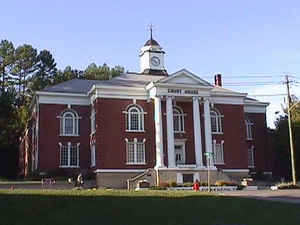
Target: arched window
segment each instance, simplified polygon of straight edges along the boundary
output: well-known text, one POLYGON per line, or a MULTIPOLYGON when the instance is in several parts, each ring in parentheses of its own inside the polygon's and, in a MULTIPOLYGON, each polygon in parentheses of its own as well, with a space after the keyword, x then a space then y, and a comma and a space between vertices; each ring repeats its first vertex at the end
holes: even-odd
POLYGON ((223 133, 222 126, 222 119, 223 115, 221 115, 219 111, 215 109, 212 109, 210 113, 211 117, 211 127, 212 133, 223 133))
POLYGON ((173 125, 174 131, 175 133, 179 133, 184 132, 184 115, 185 115, 181 109, 177 106, 176 105, 173 109, 173 125))
POLYGON ((124 113, 126 114, 126 131, 144 131, 144 114, 146 114, 140 106, 136 105, 130 105, 124 113))
POLYGON ((78 123, 80 118, 77 113, 73 110, 68 110, 66 111, 65 111, 59 116, 60 120, 60 135, 63 136, 78 136, 79 134, 79 128, 78 123))
POLYGON ((253 140, 253 133, 252 129, 253 125, 253 122, 248 119, 244 122, 246 122, 246 136, 247 140, 253 140))

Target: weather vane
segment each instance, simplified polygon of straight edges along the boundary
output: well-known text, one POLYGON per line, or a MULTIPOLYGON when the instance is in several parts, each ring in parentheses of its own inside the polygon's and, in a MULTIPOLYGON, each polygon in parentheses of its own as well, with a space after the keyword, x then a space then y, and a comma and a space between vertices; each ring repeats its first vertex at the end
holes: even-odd
POLYGON ((150 36, 151 41, 153 39, 152 36, 154 26, 151 22, 149 26, 150 36))

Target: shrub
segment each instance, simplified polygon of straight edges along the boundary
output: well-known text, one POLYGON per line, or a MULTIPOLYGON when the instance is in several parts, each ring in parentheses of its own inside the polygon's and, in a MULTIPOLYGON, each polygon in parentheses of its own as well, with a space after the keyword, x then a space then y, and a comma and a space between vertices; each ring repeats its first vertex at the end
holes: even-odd
POLYGON ((150 190, 167 190, 167 187, 155 186, 153 186, 148 189, 150 190))
POLYGON ((224 181, 220 180, 222 181, 216 181, 214 185, 217 186, 236 186, 237 184, 233 182, 224 181))
POLYGON ((293 183, 291 182, 287 183, 281 183, 277 184, 278 189, 300 189, 300 186, 298 185, 293 185, 293 183))
POLYGON ((177 187, 177 183, 175 182, 170 182, 169 185, 169 187, 177 187))
POLYGON ((193 183, 189 182, 185 182, 187 183, 183 183, 183 187, 192 187, 193 185, 193 183))
POLYGON ((163 182, 161 183, 160 183, 159 187, 165 188, 169 187, 169 183, 163 182))
POLYGON ((26 178, 26 179, 31 180, 38 181, 42 179, 42 177, 38 171, 32 171, 34 172, 30 172, 26 178))
POLYGON ((89 171, 84 175, 84 179, 89 180, 94 180, 96 177, 96 173, 91 171, 89 171))
POLYGON ((206 182, 202 182, 201 181, 200 186, 208 186, 208 183, 206 182))

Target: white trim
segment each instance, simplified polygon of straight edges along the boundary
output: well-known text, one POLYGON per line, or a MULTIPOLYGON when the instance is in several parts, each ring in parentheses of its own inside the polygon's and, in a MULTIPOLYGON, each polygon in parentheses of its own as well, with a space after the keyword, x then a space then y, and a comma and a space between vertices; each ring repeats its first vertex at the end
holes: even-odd
POLYGON ((67 104, 74 105, 90 105, 90 98, 85 95, 56 95, 40 95, 39 98, 38 103, 43 104, 58 104, 69 105, 67 104))
POLYGON ((196 165, 199 166, 203 166, 202 151, 202 144, 201 127, 200 116, 199 103, 199 99, 194 97, 193 100, 193 112, 194 130, 194 141, 195 157, 196 165))
POLYGON ((248 174, 249 170, 250 169, 223 169, 222 171, 226 173, 226 172, 230 173, 228 172, 234 172, 238 173, 247 172, 248 174))
POLYGON ((166 118, 167 126, 167 145, 168 163, 168 167, 176 167, 175 160, 174 141, 174 126, 173 128, 174 123, 173 110, 173 106, 172 97, 167 97, 166 102, 166 110, 167 114, 166 118))
MULTIPOLYGON (((192 167, 184 168, 185 167, 181 168, 177 167, 175 168, 170 168, 166 167, 160 168, 154 168, 158 170, 173 171, 207 171, 208 169, 208 168, 204 166, 203 167, 199 167, 191 168, 192 167)), ((211 171, 216 171, 217 169, 216 167, 212 166, 209 169, 211 171)))
POLYGON ((222 96, 224 97, 218 96, 211 96, 210 99, 215 104, 222 104, 239 105, 244 105, 244 97, 236 96, 238 97, 231 96, 233 97, 227 96, 222 96))
POLYGON ((177 180, 176 178, 177 184, 182 184, 183 182, 183 177, 182 173, 178 173, 176 174, 177 180))
POLYGON ((135 172, 133 173, 141 172, 141 173, 145 171, 145 169, 98 169, 93 172, 97 173, 101 173, 100 172, 104 173, 108 173, 121 172, 127 173, 130 172, 135 172))
MULTIPOLYGON (((186 162, 186 154, 185 145, 185 141, 178 141, 177 139, 176 143, 174 140, 174 153, 175 163, 176 167, 191 167, 191 165, 185 164, 186 162), (177 154, 175 147, 176 146, 182 146, 181 151, 182 149, 182 154, 183 160, 182 158, 183 164, 176 164, 176 152, 177 154)), ((196 167, 196 165, 193 165, 193 167, 196 167)))
POLYGON ((249 141, 253 140, 253 126, 254 124, 251 120, 247 119, 245 120, 246 130, 246 140, 250 140, 249 141))
POLYGON ((260 105, 245 105, 244 108, 244 112, 249 113, 261 113, 265 114, 266 112, 266 106, 264 105, 260 106, 262 105, 258 106, 260 105))
POLYGON ((139 143, 137 138, 132 139, 134 140, 133 141, 129 141, 126 137, 125 139, 126 145, 126 165, 145 165, 147 164, 146 159, 146 151, 145 144, 146 140, 145 138, 141 141, 139 143), (138 144, 142 144, 143 156, 144 161, 142 162, 138 162, 138 144), (129 160, 128 158, 129 152, 128 154, 129 148, 129 144, 133 144, 133 152, 134 156, 133 161, 129 162, 127 161, 129 160))
POLYGON ((146 100, 148 99, 148 95, 137 95, 131 94, 133 95, 119 94, 98 94, 96 98, 100 98, 117 99, 132 99, 133 97, 137 100, 146 100))
POLYGON ((126 111, 123 111, 123 112, 126 116, 125 115, 126 127, 126 132, 145 132, 144 125, 144 115, 148 113, 144 112, 143 107, 137 104, 131 104, 126 107, 126 111), (132 117, 133 115, 137 115, 137 121, 134 122, 137 122, 137 129, 133 129, 132 126, 132 117), (131 111, 135 109, 138 112, 133 112, 131 111))
POLYGON ((197 165, 195 164, 178 164, 177 167, 180 168, 197 168, 197 165))
POLYGON ((182 76, 183 75, 188 77, 194 80, 199 84, 205 85, 208 86, 213 87, 210 83, 200 78, 196 75, 187 70, 187 69, 184 68, 180 70, 174 73, 173 73, 167 77, 159 81, 165 83, 166 83, 166 82, 175 78, 178 76, 182 76))
POLYGON ((162 120, 161 103, 161 99, 157 97, 155 97, 154 100, 154 113, 155 131, 155 135, 156 153, 156 163, 155 168, 158 168, 165 167, 164 162, 163 143, 163 133, 162 120))
POLYGON ((85 94, 73 93, 69 93, 55 92, 51 92, 37 91, 36 94, 40 97, 44 95, 45 96, 62 96, 77 97, 87 97, 87 95, 85 94))
MULTIPOLYGON (((224 117, 219 111, 217 108, 212 108, 210 109, 210 113, 211 121, 213 117, 214 118, 216 123, 215 125, 216 131, 211 131, 212 134, 223 134, 222 119, 224 117)), ((212 122, 211 125, 212 129, 213 128, 212 126, 212 122)))

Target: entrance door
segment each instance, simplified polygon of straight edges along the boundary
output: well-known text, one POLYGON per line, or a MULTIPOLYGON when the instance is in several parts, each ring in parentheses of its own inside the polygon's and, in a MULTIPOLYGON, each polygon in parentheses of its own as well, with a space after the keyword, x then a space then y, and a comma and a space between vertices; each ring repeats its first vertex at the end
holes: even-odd
POLYGON ((175 161, 176 165, 185 164, 185 154, 184 145, 182 144, 175 144, 174 148, 175 150, 175 161))

